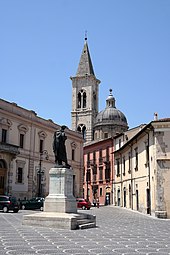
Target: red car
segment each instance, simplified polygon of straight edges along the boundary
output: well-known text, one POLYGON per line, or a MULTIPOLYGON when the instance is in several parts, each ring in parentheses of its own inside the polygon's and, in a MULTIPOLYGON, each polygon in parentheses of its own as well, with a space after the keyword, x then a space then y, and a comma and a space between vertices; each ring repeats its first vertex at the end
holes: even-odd
POLYGON ((76 199, 77 203, 77 208, 80 208, 84 210, 87 209, 88 211, 91 207, 91 205, 90 201, 85 200, 87 199, 82 198, 78 198, 76 199))

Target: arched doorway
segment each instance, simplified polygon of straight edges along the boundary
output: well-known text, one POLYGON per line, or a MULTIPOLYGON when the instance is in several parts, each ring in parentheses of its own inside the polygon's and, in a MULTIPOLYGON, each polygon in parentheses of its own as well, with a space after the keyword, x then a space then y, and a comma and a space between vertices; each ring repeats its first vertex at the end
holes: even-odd
POLYGON ((1 195, 5 193, 5 185, 6 181, 7 169, 6 164, 4 160, 0 159, 0 193, 1 195))

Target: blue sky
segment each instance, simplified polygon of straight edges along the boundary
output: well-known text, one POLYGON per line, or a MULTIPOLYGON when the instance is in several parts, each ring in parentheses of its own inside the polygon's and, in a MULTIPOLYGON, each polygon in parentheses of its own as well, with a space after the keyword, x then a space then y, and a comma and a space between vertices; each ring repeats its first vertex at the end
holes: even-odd
POLYGON ((106 99, 109 94, 109 89, 112 88, 113 94, 116 99, 116 107, 126 115, 130 129, 142 123, 147 123, 153 120, 154 112, 158 112, 158 118, 170 117, 170 0, 88 0, 84 1, 74 0, 0 0, 0 97, 5 100, 16 103, 20 106, 30 110, 34 110, 41 118, 50 119, 59 124, 64 124, 71 128, 72 86, 70 75, 75 77, 84 43, 85 32, 87 29, 88 44, 96 77, 101 80, 99 96, 99 109, 103 110, 106 105, 106 99))

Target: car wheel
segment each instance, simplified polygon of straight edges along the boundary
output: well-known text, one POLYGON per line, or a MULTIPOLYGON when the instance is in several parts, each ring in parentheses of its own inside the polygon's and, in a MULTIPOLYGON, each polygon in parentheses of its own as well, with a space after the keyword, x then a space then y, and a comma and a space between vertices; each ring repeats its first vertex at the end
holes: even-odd
POLYGON ((22 210, 25 210, 25 205, 22 205, 22 210))
POLYGON ((87 208, 84 206, 82 206, 82 210, 85 210, 87 208))
POLYGON ((7 208, 9 207, 5 206, 3 208, 3 212, 6 213, 7 213, 9 209, 7 208))

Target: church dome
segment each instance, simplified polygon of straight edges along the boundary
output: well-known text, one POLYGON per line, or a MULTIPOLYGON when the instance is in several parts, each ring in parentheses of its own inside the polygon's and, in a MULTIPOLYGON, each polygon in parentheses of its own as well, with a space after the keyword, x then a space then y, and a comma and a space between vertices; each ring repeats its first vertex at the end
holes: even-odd
POLYGON ((110 94, 106 100, 106 108, 98 113, 94 124, 94 131, 97 132, 98 130, 101 135, 101 132, 108 133, 108 137, 113 136, 118 133, 120 133, 125 131, 128 129, 128 125, 127 120, 124 114, 119 110, 115 107, 115 99, 112 94, 112 90, 110 88, 110 94))
POLYGON ((109 107, 109 108, 104 109, 103 111, 99 112, 96 118, 96 123, 94 124, 106 123, 110 123, 116 125, 116 124, 118 125, 122 125, 127 126, 127 120, 124 114, 119 110, 118 109, 109 107))

